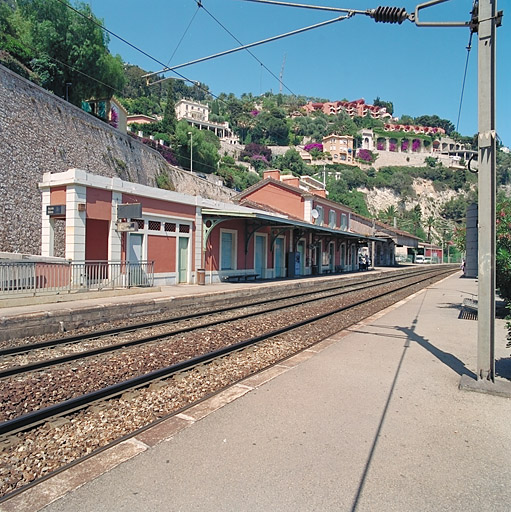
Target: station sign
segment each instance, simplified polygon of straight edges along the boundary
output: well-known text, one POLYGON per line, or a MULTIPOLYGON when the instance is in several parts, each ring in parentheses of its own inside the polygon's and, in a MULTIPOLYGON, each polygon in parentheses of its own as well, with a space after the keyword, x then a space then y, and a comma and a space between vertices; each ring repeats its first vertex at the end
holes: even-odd
POLYGON ((134 232, 138 231, 138 223, 136 222, 125 222, 117 221, 116 226, 116 231, 121 232, 134 232))
POLYGON ((141 203, 131 203, 129 204, 117 204, 117 218, 128 219, 142 219, 142 207, 141 203))
POLYGON ((66 205, 48 205, 46 208, 46 214, 49 216, 62 216, 66 214, 66 205))

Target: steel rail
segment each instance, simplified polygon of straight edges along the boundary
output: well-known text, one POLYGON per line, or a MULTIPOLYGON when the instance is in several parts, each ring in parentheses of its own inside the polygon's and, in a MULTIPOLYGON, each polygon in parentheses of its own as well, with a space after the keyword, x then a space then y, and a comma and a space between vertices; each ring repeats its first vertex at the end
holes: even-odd
MULTIPOLYGON (((360 283, 359 288, 354 285, 329 289, 318 292, 316 291, 291 297, 292 299, 303 300, 291 304, 286 304, 260 311, 243 313, 236 316, 224 319, 218 319, 198 325, 185 327, 169 332, 157 334, 93 349, 44 360, 20 366, 14 366, 0 371, 0 379, 70 362, 123 349, 129 347, 140 345, 205 328, 270 313, 299 305, 305 304, 363 290, 374 287, 376 280, 380 285, 406 279, 419 275, 423 276, 429 273, 435 273, 435 269, 429 269, 425 271, 398 276, 385 276, 369 283, 360 283), (312 297, 304 300, 303 295, 317 295, 326 291, 333 293, 320 297, 312 297), (334 292, 331 290, 339 290, 334 292)), ((289 300, 289 296, 284 299, 274 299, 271 301, 280 300, 289 300)), ((264 304, 268 301, 260 301, 256 305, 264 304)), ((234 310, 238 308, 227 308, 226 310, 234 310)), ((210 316, 210 312, 202 316, 210 316)), ((134 328, 128 332, 135 332, 134 328)), ((253 307, 249 305, 240 307, 253 307)), ((178 319, 173 321, 182 321, 178 319)))
POLYGON ((155 381, 170 377, 174 374, 188 370, 195 366, 206 363, 260 342, 325 319, 334 315, 395 293, 431 278, 453 273, 455 269, 451 268, 420 279, 414 283, 401 286, 389 291, 383 292, 356 302, 316 316, 311 319, 306 319, 252 338, 222 348, 161 369, 150 372, 78 397, 73 398, 18 417, 4 422, 0 423, 0 436, 11 435, 21 431, 30 429, 50 419, 82 409, 100 400, 111 399, 127 391, 136 389, 155 381))

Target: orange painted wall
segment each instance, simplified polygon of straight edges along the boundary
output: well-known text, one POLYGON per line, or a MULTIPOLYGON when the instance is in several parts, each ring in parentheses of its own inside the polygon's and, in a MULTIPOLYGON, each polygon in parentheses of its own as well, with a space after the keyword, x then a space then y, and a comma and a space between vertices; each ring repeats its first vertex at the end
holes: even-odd
POLYGON ((323 223, 324 227, 329 225, 329 217, 330 211, 334 211, 336 215, 336 228, 340 228, 341 224, 341 214, 346 214, 349 228, 349 211, 343 210, 342 208, 338 208, 332 207, 321 202, 314 201, 313 208, 317 208, 319 206, 323 208, 324 214, 323 223))
POLYGON ((173 216, 174 215, 195 220, 195 215, 196 209, 195 205, 189 205, 177 203, 133 195, 123 193, 122 202, 127 204, 136 203, 141 203, 144 214, 153 213, 173 216))
POLYGON ((53 205, 66 205, 66 192, 67 188, 66 186, 62 186, 60 187, 54 187, 50 189, 50 204, 53 205))
POLYGON ((87 218, 94 219, 111 220, 112 198, 112 191, 88 187, 86 195, 87 203, 87 218))
POLYGON ((149 261, 154 260, 154 269, 155 273, 164 272, 176 272, 176 243, 177 239, 176 237, 154 236, 149 235, 147 238, 148 242, 147 253, 149 261))
POLYGON ((303 219, 304 217, 304 203, 299 192, 295 193, 282 187, 277 183, 268 182, 265 186, 250 193, 245 197, 256 202, 274 207, 281 211, 286 212, 298 218, 303 219))

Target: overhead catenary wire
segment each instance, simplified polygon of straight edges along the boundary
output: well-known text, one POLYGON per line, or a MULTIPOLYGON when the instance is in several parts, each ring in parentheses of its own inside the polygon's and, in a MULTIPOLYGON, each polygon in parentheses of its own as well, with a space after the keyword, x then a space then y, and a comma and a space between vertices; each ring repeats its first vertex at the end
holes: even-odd
POLYGON ((457 120, 456 127, 456 132, 458 132, 462 107, 464 93, 469 62, 471 46, 472 37, 473 33, 471 32, 469 37, 469 41, 467 47, 467 53, 464 72, 463 76, 459 107, 457 120))
POLYGON ((215 54, 200 58, 178 65, 169 67, 165 66, 162 70, 144 75, 148 77, 163 73, 170 71, 175 72, 175 70, 195 64, 201 63, 213 59, 234 53, 238 51, 281 39, 311 30, 349 19, 353 15, 349 13, 347 15, 341 16, 305 27, 275 36, 227 50, 215 54))
POLYGON ((179 48, 186 35, 192 24, 201 7, 201 3, 197 1, 198 5, 198 6, 189 23, 174 50, 167 63, 167 67, 169 65, 175 54, 179 48))
POLYGON ((243 1, 264 4, 307 9, 326 11, 341 12, 350 13, 351 15, 360 14, 372 17, 376 22, 387 23, 401 23, 406 20, 415 21, 415 15, 407 13, 404 8, 385 6, 380 6, 374 9, 359 10, 350 8, 345 8, 304 4, 274 0, 240 0, 243 1))
MULTIPOLYGON (((209 11, 206 8, 201 1, 191 0, 198 4, 198 9, 202 8, 211 18, 235 40, 238 44, 243 45, 243 43, 228 29, 209 11)), ((294 92, 281 81, 281 79, 276 76, 256 55, 248 49, 246 51, 265 69, 287 89, 293 96, 298 96, 294 92)))
MULTIPOLYGON (((462 87, 460 97, 460 101, 456 126, 456 132, 458 132, 463 100, 465 86, 470 54, 473 32, 475 31, 471 30, 470 32, 468 44, 466 48, 467 49, 467 53, 464 72, 462 83, 462 87)), ((472 15, 474 17, 477 7, 477 0, 473 0, 472 15)))
MULTIPOLYGON (((165 66, 165 64, 151 55, 136 46, 107 28, 102 24, 98 22, 94 19, 85 15, 85 14, 76 9, 72 6, 68 4, 65 0, 55 0, 70 9, 83 18, 87 20, 100 28, 106 32, 152 60, 161 66, 165 66)), ((173 72, 177 75, 184 80, 195 85, 201 89, 208 94, 221 101, 224 101, 214 94, 199 83, 177 72, 173 72)))

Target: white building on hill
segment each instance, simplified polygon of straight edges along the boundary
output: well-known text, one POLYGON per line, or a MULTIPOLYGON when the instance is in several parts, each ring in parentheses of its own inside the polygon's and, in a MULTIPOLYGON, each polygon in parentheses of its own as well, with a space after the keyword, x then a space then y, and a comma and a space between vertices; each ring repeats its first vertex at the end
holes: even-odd
POLYGON ((209 120, 209 109, 208 105, 195 101, 187 99, 181 99, 176 104, 176 116, 178 120, 186 120, 189 124, 194 126, 201 130, 208 130, 212 131, 218 136, 221 141, 231 144, 239 144, 239 138, 231 129, 228 122, 220 123, 213 122, 209 120))

